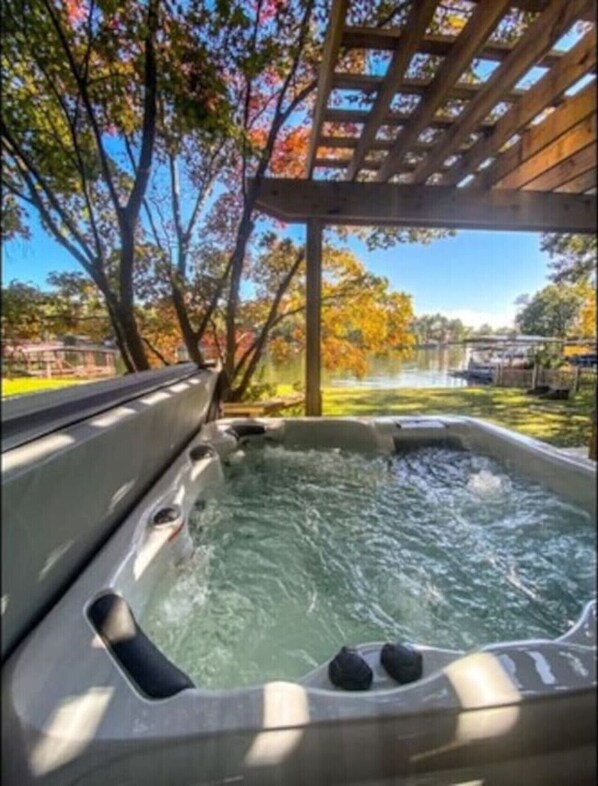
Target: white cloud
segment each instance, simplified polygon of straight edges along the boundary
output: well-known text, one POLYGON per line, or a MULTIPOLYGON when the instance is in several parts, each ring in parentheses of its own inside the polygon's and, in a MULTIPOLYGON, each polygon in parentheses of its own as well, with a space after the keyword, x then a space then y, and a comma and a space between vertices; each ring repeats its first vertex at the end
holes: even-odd
POLYGON ((516 312, 515 306, 499 312, 482 311, 474 309, 461 309, 447 310, 440 312, 450 319, 460 319, 464 325, 477 328, 484 324, 488 324, 495 328, 513 325, 516 312))

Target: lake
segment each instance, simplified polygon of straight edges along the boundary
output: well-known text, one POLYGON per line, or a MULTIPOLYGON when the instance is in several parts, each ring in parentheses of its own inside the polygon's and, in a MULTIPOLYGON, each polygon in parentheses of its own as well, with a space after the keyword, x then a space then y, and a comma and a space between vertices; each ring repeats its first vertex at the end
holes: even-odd
MULTIPOLYGON (((422 348, 413 351, 409 357, 402 359, 393 359, 370 358, 368 371, 364 377, 358 378, 346 371, 336 371, 322 370, 322 386, 327 387, 354 387, 384 389, 397 388, 433 388, 444 387, 451 388, 466 387, 472 385, 467 380, 450 376, 449 372, 466 368, 472 348, 459 345, 434 348, 422 348)), ((263 367, 261 381, 273 384, 286 384, 303 383, 305 375, 303 357, 282 364, 269 361, 263 367)))

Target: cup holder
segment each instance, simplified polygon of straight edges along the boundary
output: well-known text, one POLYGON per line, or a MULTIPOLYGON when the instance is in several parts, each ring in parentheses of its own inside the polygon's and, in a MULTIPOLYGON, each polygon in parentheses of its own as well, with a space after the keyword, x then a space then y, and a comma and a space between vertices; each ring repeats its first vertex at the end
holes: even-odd
POLYGON ((154 528, 158 529, 167 527, 170 528, 182 520, 182 513, 181 508, 177 505, 171 505, 160 509, 153 515, 151 523, 154 528))
POLYGON ((193 447, 189 452, 189 457, 192 462, 196 462, 210 458, 216 458, 218 454, 212 445, 206 444, 200 444, 193 447))

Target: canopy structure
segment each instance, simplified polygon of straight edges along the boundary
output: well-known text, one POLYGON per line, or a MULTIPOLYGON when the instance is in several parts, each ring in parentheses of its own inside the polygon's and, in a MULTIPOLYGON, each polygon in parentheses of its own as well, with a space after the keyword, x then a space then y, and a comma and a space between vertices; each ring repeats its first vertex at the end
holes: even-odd
POLYGON ((430 33, 431 24, 443 0, 412 1, 403 27, 359 27, 346 24, 351 0, 333 0, 323 49, 304 179, 263 179, 259 184, 258 208, 287 222, 307 222, 307 414, 321 414, 320 383, 321 231, 324 224, 390 225, 588 233, 596 231, 596 89, 594 76, 596 64, 596 8, 593 0, 471 0, 468 19, 456 36, 430 33), (347 71, 345 53, 354 49, 388 53, 386 73, 371 74, 347 71), (535 14, 525 30, 511 45, 498 40, 495 32, 513 6, 535 14), (434 55, 436 66, 430 78, 414 78, 409 66, 420 56, 434 55), (339 89, 362 95, 364 108, 341 108, 329 99, 339 89), (556 44, 578 22, 584 23, 584 33, 570 49, 559 49, 556 44), (487 78, 472 80, 468 75, 474 60, 491 62, 487 78), (416 96, 409 110, 393 108, 397 96, 416 96), (533 73, 542 75, 526 88, 520 83, 533 73), (334 180, 313 178, 332 171, 334 180))

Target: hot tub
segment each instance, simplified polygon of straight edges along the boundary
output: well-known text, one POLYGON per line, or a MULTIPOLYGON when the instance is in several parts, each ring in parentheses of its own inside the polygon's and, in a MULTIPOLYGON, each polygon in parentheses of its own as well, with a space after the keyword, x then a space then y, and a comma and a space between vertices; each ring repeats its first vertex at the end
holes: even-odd
POLYGON ((423 654, 423 676, 415 682, 398 686, 380 666, 381 641, 351 641, 375 674, 370 690, 359 693, 342 691, 329 682, 328 657, 290 679, 266 678, 243 687, 203 687, 151 640, 148 608, 167 572, 184 571, 194 551, 189 522, 198 498, 222 492, 228 465, 242 459, 242 450, 339 451, 384 459, 425 447, 445 447, 498 460, 508 471, 539 484, 568 504, 595 517, 595 464, 472 418, 383 418, 222 420, 205 425, 42 622, 8 660, 3 670, 4 758, 3 771, 7 784, 186 784, 447 783, 562 783, 563 776, 578 784, 595 781, 595 600, 580 596, 576 621, 553 637, 481 642, 478 647, 442 647, 420 640, 412 642, 423 654))

